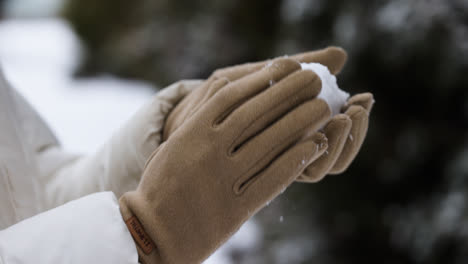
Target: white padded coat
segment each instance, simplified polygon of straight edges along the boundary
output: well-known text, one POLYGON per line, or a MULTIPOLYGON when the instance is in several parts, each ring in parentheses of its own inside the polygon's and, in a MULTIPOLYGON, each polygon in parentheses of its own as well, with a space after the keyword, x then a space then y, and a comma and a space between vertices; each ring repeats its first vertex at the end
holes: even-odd
POLYGON ((53 133, 29 104, 7 83, 0 68, 0 264, 25 263, 137 263, 137 253, 132 239, 120 215, 117 198, 125 192, 134 189, 138 184, 145 161, 151 153, 160 143, 165 118, 179 100, 198 85, 201 81, 182 81, 174 84, 158 93, 149 103, 145 105, 129 120, 99 149, 91 156, 77 156, 69 154, 61 148, 53 133))

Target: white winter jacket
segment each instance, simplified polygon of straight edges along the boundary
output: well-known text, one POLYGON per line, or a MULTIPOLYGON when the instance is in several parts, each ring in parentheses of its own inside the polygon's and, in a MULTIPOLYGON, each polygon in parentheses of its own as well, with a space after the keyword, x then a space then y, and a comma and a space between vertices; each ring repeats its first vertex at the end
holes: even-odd
POLYGON ((200 83, 197 81, 183 81, 172 85, 156 95, 151 102, 144 106, 93 155, 80 157, 68 154, 62 149, 54 135, 30 105, 6 81, 0 69, 0 264, 25 263, 138 263, 138 258, 135 245, 121 217, 117 200, 124 192, 132 190, 137 186, 145 161, 151 153, 160 143, 162 127, 166 116, 180 99, 200 83))

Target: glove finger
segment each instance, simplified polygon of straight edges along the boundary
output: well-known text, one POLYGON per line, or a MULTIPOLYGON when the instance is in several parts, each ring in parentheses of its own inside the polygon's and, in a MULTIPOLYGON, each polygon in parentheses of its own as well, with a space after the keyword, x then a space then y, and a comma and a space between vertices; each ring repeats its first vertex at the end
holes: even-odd
POLYGON ((355 118, 359 118, 361 115, 361 119, 352 121, 352 127, 355 128, 350 131, 350 136, 345 144, 344 150, 342 154, 344 156, 338 159, 336 165, 332 169, 330 173, 333 174, 338 174, 343 172, 350 164, 354 159, 359 151, 359 150, 362 145, 366 135, 368 127, 368 120, 369 114, 372 109, 374 102, 373 93, 362 93, 352 96, 348 101, 346 105, 343 110, 347 111, 353 106, 359 106, 365 109, 368 115, 360 114, 355 114, 355 118), (361 131, 363 131, 362 135, 355 135, 361 131), (358 140, 354 141, 355 137, 358 140))
POLYGON ((345 114, 349 116, 352 122, 352 126, 344 147, 339 157, 333 167, 329 173, 332 174, 339 174, 345 171, 349 166, 359 151, 361 147, 367 132, 368 126, 369 114, 366 109, 359 105, 351 105, 345 114))
MULTIPOLYGON (((218 92, 202 107, 202 111, 205 116, 209 118, 213 118, 213 125, 222 129, 224 128, 226 132, 234 132, 233 128, 235 127, 227 121, 230 115, 256 95, 269 88, 271 82, 278 82, 293 72, 300 69, 300 65, 295 61, 288 59, 278 59, 269 67, 267 67, 253 74, 234 82, 231 82, 218 92)), ((239 123, 234 125, 247 126, 246 121, 239 123)), ((247 118, 249 113, 245 113, 247 118)), ((234 137, 236 134, 231 133, 234 137)))
POLYGON ((336 162, 342 151, 349 135, 352 124, 351 119, 345 114, 341 114, 333 117, 331 121, 324 127, 324 133, 328 141, 328 150, 320 157, 306 168, 302 174, 298 177, 297 181, 302 182, 307 182, 311 183, 319 181, 325 177, 336 162))
POLYGON ((369 113, 371 112, 374 102, 373 94, 371 93, 360 93, 362 94, 357 94, 348 99, 346 106, 344 107, 344 111, 345 111, 352 105, 359 105, 363 107, 369 113))
MULTIPOLYGON (((297 54, 289 57, 300 62, 305 62, 309 63, 313 62, 320 63, 328 67, 328 68, 332 74, 336 74, 340 72, 344 65, 347 59, 347 54, 345 50, 341 48, 337 47, 327 47, 327 48, 319 50, 297 54)), ((232 81, 239 79, 243 77, 259 70, 269 63, 271 63, 271 60, 264 61, 253 63, 249 63, 233 66, 228 67, 217 70, 213 73, 213 77, 217 78, 221 77, 225 77, 232 81)))
POLYGON ((312 63, 310 62, 320 63, 324 65, 328 68, 331 73, 335 75, 339 73, 342 69, 347 60, 347 54, 345 50, 339 47, 333 47, 327 47, 327 48, 315 51, 309 52, 304 53, 291 56, 290 58, 297 60, 301 62, 312 63))
POLYGON ((206 101, 207 101, 215 94, 230 82, 227 78, 221 78, 214 81, 213 82, 209 87, 204 96, 197 105, 195 105, 185 117, 182 123, 186 121, 188 119, 202 107, 206 101))
POLYGON ((207 91, 213 83, 213 79, 209 81, 207 81, 190 93, 190 96, 185 96, 174 108, 170 113, 168 117, 165 122, 165 125, 163 129, 163 142, 182 124, 185 119, 186 121, 186 116, 190 114, 191 109, 195 108, 200 105, 207 91))
POLYGON ((233 144, 235 146, 239 146, 248 139, 263 130, 267 126, 287 113, 299 105, 309 100, 314 98, 320 93, 321 87, 321 82, 317 75, 311 71, 300 70, 293 73, 286 77, 276 84, 256 96, 234 111, 225 122, 232 129, 234 133, 238 134, 233 144))
POLYGON ((163 132, 163 141, 167 140, 168 137, 197 111, 215 94, 230 81, 226 78, 219 78, 206 81, 205 83, 195 89, 190 96, 187 96, 183 99, 187 100, 176 105, 176 107, 172 110, 165 123, 165 126, 163 132))
POLYGON ((233 66, 229 66, 225 68, 222 68, 217 70, 213 73, 212 78, 219 78, 224 77, 229 79, 230 81, 234 81, 264 68, 267 64, 271 62, 273 60, 268 60, 264 61, 251 63, 246 63, 238 65, 233 66))
POLYGON ((326 123, 330 118, 330 110, 326 102, 321 99, 313 99, 297 107, 288 113, 283 117, 241 145, 232 145, 230 155, 234 162, 243 166, 251 168, 243 177, 249 177, 257 172, 273 160, 278 155, 290 146, 305 136, 316 131, 326 123))
POLYGON ((261 171, 246 181, 239 181, 234 186, 234 191, 244 199, 247 204, 254 204, 258 206, 249 213, 254 214, 286 189, 297 177, 305 167, 316 159, 325 152, 327 146, 326 142, 307 139, 291 146, 278 156, 267 166, 261 171))

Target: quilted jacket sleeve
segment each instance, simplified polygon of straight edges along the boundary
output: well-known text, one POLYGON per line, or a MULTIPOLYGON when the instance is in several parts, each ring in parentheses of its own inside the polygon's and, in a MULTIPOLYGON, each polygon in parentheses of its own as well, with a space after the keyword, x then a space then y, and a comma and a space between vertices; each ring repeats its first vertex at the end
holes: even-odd
POLYGON ((112 191, 118 198, 126 191, 135 189, 139 181, 145 163, 150 154, 161 144, 161 133, 166 117, 171 110, 183 97, 200 84, 199 80, 191 80, 178 82, 164 89, 153 97, 151 101, 138 110, 120 129, 115 132, 107 142, 93 154, 88 156, 74 156, 65 152, 58 146, 49 148, 38 155, 38 163, 40 167, 40 178, 45 188, 47 209, 53 208, 66 202, 95 192, 106 191, 112 191))
POLYGON ((110 192, 103 192, 86 196, 22 221, 0 232, 0 263, 4 264, 35 263, 41 264, 56 263, 98 263, 102 264, 113 263, 138 263, 138 254, 132 238, 122 218, 116 197, 110 192))

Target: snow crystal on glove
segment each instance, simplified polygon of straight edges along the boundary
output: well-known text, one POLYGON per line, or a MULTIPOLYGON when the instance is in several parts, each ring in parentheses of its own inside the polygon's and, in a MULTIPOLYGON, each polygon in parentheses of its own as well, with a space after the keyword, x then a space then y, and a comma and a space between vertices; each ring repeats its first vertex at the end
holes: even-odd
POLYGON ((327 67, 319 63, 301 63, 302 69, 307 70, 311 70, 315 72, 321 80, 322 88, 320 93, 317 97, 326 101, 330 108, 333 116, 340 113, 341 108, 345 105, 348 98, 349 98, 349 94, 339 88, 336 81, 336 77, 330 73, 327 67))

